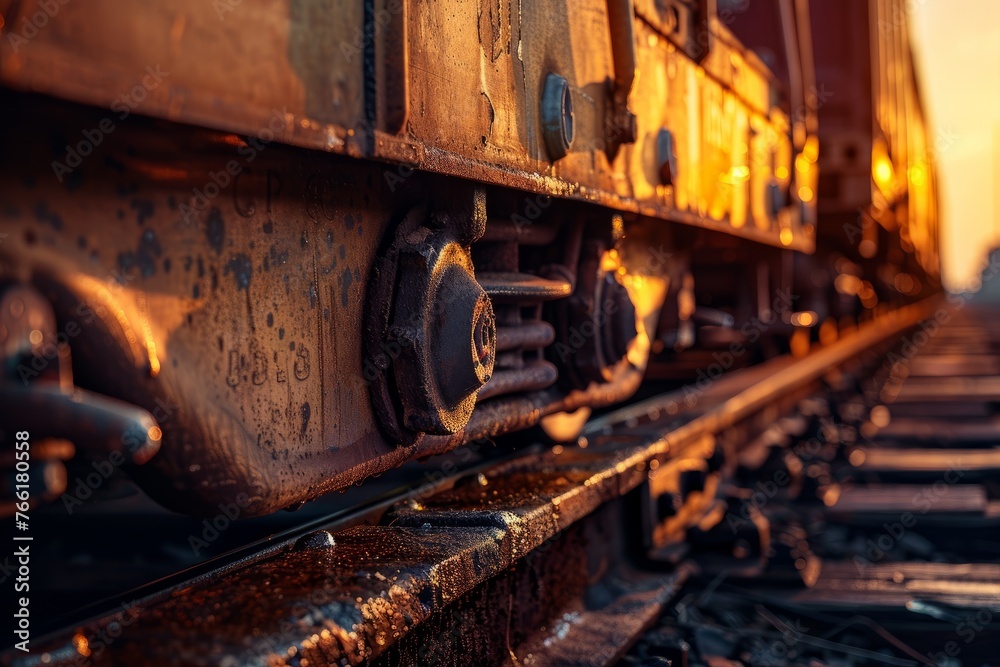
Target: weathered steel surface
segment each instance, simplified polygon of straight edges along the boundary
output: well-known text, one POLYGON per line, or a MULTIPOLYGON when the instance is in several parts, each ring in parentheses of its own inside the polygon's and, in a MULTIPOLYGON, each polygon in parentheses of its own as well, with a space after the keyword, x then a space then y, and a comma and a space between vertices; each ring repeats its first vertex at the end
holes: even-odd
POLYGON ((123 116, 136 113, 255 136, 269 127, 279 141, 342 153, 359 153, 359 137, 352 136, 361 126, 364 108, 364 59, 362 55, 363 2, 346 0, 261 2, 252 0, 189 1, 152 4, 139 0, 101 0, 86 3, 3 0, 0 11, 4 21, 0 63, 0 79, 7 85, 87 103, 123 116), (282 128, 271 125, 275 109, 289 121, 282 128))
MULTIPOLYGON (((62 136, 73 128, 53 112, 45 128, 28 118, 26 108, 11 104, 12 121, 3 137, 8 149, 1 181, 5 238, 0 253, 7 277, 32 283, 53 302, 60 328, 73 352, 75 376, 82 388, 133 403, 156 415, 164 438, 159 454, 133 473, 162 501, 180 510, 211 515, 242 492, 250 496, 249 514, 269 513, 398 463, 414 452, 384 442, 375 428, 362 367, 361 308, 370 263, 389 219, 384 171, 356 165, 341 170, 328 161, 345 159, 301 152, 271 144, 253 144, 235 136, 123 123, 103 138, 100 150, 58 181, 49 163, 62 158, 62 136)), ((96 128, 104 115, 72 115, 96 128)))
MULTIPOLYGON (((9 156, 26 156, 3 164, 5 238, 0 254, 7 278, 33 284, 52 301, 60 331, 73 351, 80 387, 135 404, 157 416, 165 440, 151 464, 130 472, 160 500, 179 510, 208 516, 243 492, 249 496, 248 515, 273 512, 392 467, 411 457, 449 449, 480 436, 536 423, 543 415, 563 409, 619 401, 637 388, 642 368, 622 361, 611 381, 568 396, 557 391, 522 393, 551 386, 555 379, 548 365, 532 377, 505 377, 505 393, 518 387, 521 395, 496 398, 466 429, 417 442, 381 436, 368 400, 372 370, 389 339, 378 339, 369 351, 362 350, 365 286, 385 230, 432 189, 448 202, 464 191, 472 202, 473 186, 436 188, 424 173, 401 176, 395 171, 268 143, 141 120, 113 127, 79 162, 63 164, 64 138, 81 118, 89 128, 109 120, 98 112, 76 113, 20 96, 10 96, 9 156), (33 115, 45 109, 45 123, 33 115)), ((509 307, 567 295, 571 283, 516 274, 488 275, 485 286, 509 307)), ((456 312, 454 300, 443 297, 428 312, 456 312)), ((490 350, 470 344, 480 363, 490 350)), ((492 324, 478 337, 492 345, 492 324)), ((449 336, 435 335, 433 345, 448 344, 449 336)))
MULTIPOLYGON (((459 598, 537 549, 558 557, 564 549, 575 568, 586 567, 586 553, 580 550, 579 533, 561 537, 549 547, 546 542, 642 479, 641 458, 613 450, 591 457, 588 465, 574 465, 572 457, 530 457, 509 467, 464 479, 444 495, 405 501, 383 518, 382 525, 353 527, 336 532, 331 539, 300 539, 273 554, 140 602, 129 616, 109 617, 81 628, 63 646, 58 640, 46 645, 38 655, 49 664, 71 664, 81 655, 92 658, 94 664, 160 663, 165 664, 289 664, 298 664, 303 657, 319 664, 355 664, 370 661, 459 598), (120 640, 91 656, 88 648, 95 635, 115 622, 128 624, 120 640), (465 502, 458 526, 448 508, 465 502)), ((563 571, 564 581, 579 587, 588 580, 583 572, 563 571)), ((541 615, 553 612, 544 605, 518 605, 541 615)), ((606 539, 597 542, 609 548, 619 542, 606 539)))
POLYGON ((620 133, 623 104, 615 102, 629 59, 614 62, 612 33, 606 0, 567 3, 457 2, 408 3, 403 0, 376 1, 367 19, 363 2, 225 0, 153 6, 105 1, 51 5, 37 1, 0 3, 5 39, 0 46, 0 84, 111 108, 117 113, 137 113, 253 135, 269 129, 277 140, 313 149, 380 158, 438 172, 526 190, 598 202, 614 208, 726 231, 774 245, 812 249, 812 230, 800 220, 802 207, 792 199, 779 212, 770 209, 772 183, 787 189, 794 159, 788 116, 771 105, 772 77, 754 56, 738 45, 725 25, 709 12, 684 40, 712 44, 695 61, 674 43, 679 37, 663 22, 664 10, 650 2, 638 2, 630 30, 617 29, 616 41, 633 38, 637 69, 628 104, 636 118, 635 143, 620 133), (554 165, 542 144, 541 99, 544 80, 552 72, 567 79, 574 111, 575 140, 567 156, 554 165), (670 186, 662 184, 658 139, 665 128, 675 136, 677 173, 670 186), (274 124, 275 110, 285 122, 274 124))

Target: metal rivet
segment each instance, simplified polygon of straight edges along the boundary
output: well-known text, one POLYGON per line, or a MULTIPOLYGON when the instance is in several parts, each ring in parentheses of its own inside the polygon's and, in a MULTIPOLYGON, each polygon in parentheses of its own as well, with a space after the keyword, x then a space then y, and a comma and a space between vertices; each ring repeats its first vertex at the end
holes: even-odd
POLYGON ((670 130, 664 128, 659 131, 657 138, 657 159, 659 175, 662 184, 672 186, 676 183, 678 169, 674 138, 670 130))
POLYGON ((551 73, 546 77, 542 100, 542 127, 545 144, 552 161, 556 161, 567 155, 572 145, 575 131, 572 98, 568 82, 564 77, 551 73))

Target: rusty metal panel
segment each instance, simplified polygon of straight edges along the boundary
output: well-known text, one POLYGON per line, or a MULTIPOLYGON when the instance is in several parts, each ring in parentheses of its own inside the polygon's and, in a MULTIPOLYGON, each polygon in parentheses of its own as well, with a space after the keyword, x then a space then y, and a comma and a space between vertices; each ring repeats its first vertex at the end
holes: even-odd
POLYGON ((219 0, 213 3, 194 0, 160 3, 137 0, 94 0, 84 3, 1 0, 4 39, 0 41, 0 84, 111 108, 120 118, 135 113, 255 135, 268 127, 281 141, 337 152, 354 152, 364 107, 363 62, 363 3, 359 0, 219 0), (276 110, 288 121, 277 128, 272 121, 276 110))
POLYGON ((607 1, 513 3, 508 0, 412 3, 401 0, 379 0, 366 16, 362 2, 336 2, 228 0, 163 4, 101 2, 57 4, 52 17, 38 3, 0 3, 7 37, 32 34, 32 38, 4 40, 0 81, 10 86, 132 112, 250 134, 273 126, 276 111, 284 120, 270 129, 279 140, 315 149, 388 159, 432 171, 549 194, 593 201, 625 211, 721 230, 775 245, 812 250, 812 228, 800 225, 803 205, 793 196, 773 210, 771 185, 787 190, 792 158, 784 147, 790 127, 784 113, 771 109, 771 76, 706 8, 681 39, 669 32, 660 9, 645 0, 637 2, 634 20, 612 32, 607 1), (541 107, 546 77, 554 72, 568 81, 576 135, 568 155, 554 162, 545 145, 541 107), (623 67, 614 54, 632 48, 638 64, 629 104, 635 116, 635 142, 619 135, 615 90, 623 67), (662 148, 665 129, 676 139, 676 159, 662 148), (677 176, 666 183, 660 173, 669 161, 679 164, 677 176), (700 39, 708 45, 695 59, 676 43, 698 46, 700 39), (163 73, 155 83, 144 68, 163 73))
MULTIPOLYGON (((614 78, 613 44, 605 2, 510 4, 502 0, 482 5, 478 14, 443 3, 426 3, 408 17, 409 35, 434 35, 434 39, 413 38, 409 47, 410 115, 404 132, 397 136, 378 135, 376 154, 431 169, 556 194, 581 197, 619 208, 729 231, 774 244, 812 249, 812 226, 803 226, 799 208, 810 208, 809 202, 774 211, 769 198, 772 185, 787 189, 792 181, 793 158, 788 117, 771 105, 773 79, 756 56, 743 50, 725 26, 715 18, 704 22, 712 47, 699 64, 643 19, 632 23, 639 67, 629 104, 637 119, 637 141, 618 147, 608 129, 610 83, 614 78), (543 142, 542 95, 546 77, 553 72, 568 80, 573 102, 575 138, 568 156, 553 162, 543 142), (678 172, 675 183, 665 186, 660 175, 664 155, 658 149, 658 137, 666 129, 674 136, 678 172)), ((655 10, 639 2, 636 15, 655 10)))
POLYGON ((371 262, 392 213, 383 172, 371 165, 336 168, 348 158, 307 153, 277 145, 246 143, 240 137, 174 127, 149 128, 150 123, 122 123, 102 140, 100 150, 60 180, 53 176, 52 162, 60 160, 64 138, 78 122, 92 129, 108 117, 68 112, 73 124, 60 122, 50 108, 44 127, 15 112, 17 130, 5 132, 5 146, 20 159, 3 161, 0 185, 4 238, 0 261, 8 275, 37 285, 53 303, 61 330, 69 332, 75 370, 83 388, 141 405, 158 416, 165 441, 155 460, 133 472, 154 495, 177 510, 209 514, 241 493, 249 495, 248 514, 270 513, 400 462, 413 452, 384 442, 375 428, 362 367, 362 302, 371 262))

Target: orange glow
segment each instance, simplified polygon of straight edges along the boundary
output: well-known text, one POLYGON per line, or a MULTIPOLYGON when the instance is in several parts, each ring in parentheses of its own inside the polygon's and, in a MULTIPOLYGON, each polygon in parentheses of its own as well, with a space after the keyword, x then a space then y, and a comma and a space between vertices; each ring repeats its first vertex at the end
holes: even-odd
POLYGON ((750 176, 750 168, 744 165, 732 167, 728 172, 723 174, 720 178, 721 181, 729 185, 737 185, 746 182, 750 176))
POLYGON ((872 173, 875 182, 881 192, 887 199, 892 200, 894 196, 895 178, 894 168, 883 143, 876 141, 873 150, 872 173))
POLYGON ((806 155, 804 153, 798 155, 795 160, 795 168, 798 173, 803 174, 807 174, 811 167, 811 163, 806 155))
POLYGON ((908 176, 911 184, 918 187, 926 185, 927 181, 927 170, 925 165, 921 163, 912 165, 908 170, 908 176))
POLYGON ((900 273, 895 276, 893 283, 896 290, 904 294, 913 294, 919 291, 919 287, 915 279, 909 273, 900 273))
POLYGON ((129 166, 138 172, 147 175, 152 179, 162 181, 181 180, 189 177, 191 173, 184 169, 170 167, 148 163, 138 160, 131 160, 129 166))
POLYGON ((874 175, 878 184, 885 186, 891 184, 893 173, 892 166, 887 159, 882 159, 875 163, 874 175))
POLYGON ((803 328, 798 328, 792 335, 789 343, 792 356, 796 358, 803 358, 810 352, 810 336, 808 330, 803 328))
POLYGON ((887 407, 883 405, 873 407, 870 413, 870 420, 877 428, 884 428, 888 426, 891 420, 889 411, 887 407))
POLYGON ((811 163, 815 163, 819 157, 819 140, 817 136, 814 135, 809 137, 803 149, 803 156, 811 163))
POLYGON ((793 326, 802 327, 811 327, 818 323, 818 317, 816 313, 812 311, 804 311, 802 312, 793 313, 791 317, 791 322, 793 326))
POLYGON ((212 139, 220 143, 226 144, 235 148, 246 147, 249 145, 238 135, 234 134, 214 134, 212 139))
POLYGON ((819 334, 820 344, 827 345, 834 343, 838 338, 838 332, 836 319, 828 318, 820 325, 819 334))
POLYGON ((862 287, 862 281, 856 276, 848 274, 840 274, 835 280, 834 284, 835 288, 839 293, 852 296, 858 294, 862 287))
POLYGON ((858 249, 860 255, 865 258, 869 259, 875 257, 877 250, 877 244, 870 239, 864 239, 859 242, 858 249))
MULTIPOLYGON (((591 408, 583 407, 572 413, 565 412, 548 415, 541 420, 541 427, 550 438, 557 442, 569 442, 576 438, 585 423, 591 414, 591 408)), ((583 448, 587 444, 581 444, 583 448)))
POLYGON ((928 147, 930 166, 928 188, 939 187, 940 219, 941 259, 945 284, 952 289, 966 289, 976 284, 981 260, 989 248, 1000 240, 1000 83, 1000 70, 985 64, 995 63, 1000 52, 1000 4, 989 0, 969 0, 959 4, 937 1, 912 3, 911 30, 928 119, 932 122, 928 131, 928 147))
POLYGON ((635 308, 637 334, 628 347, 626 357, 635 368, 645 368, 652 342, 660 307, 664 300, 668 284, 668 280, 657 272, 650 272, 645 260, 645 252, 641 251, 635 256, 635 265, 630 265, 629 259, 628 240, 625 236, 622 221, 622 233, 618 236, 623 242, 622 249, 613 248, 605 252, 601 258, 600 265, 602 269, 615 275, 616 279, 625 287, 635 308))
POLYGON ((73 638, 73 644, 79 655, 86 657, 90 657, 91 653, 89 647, 89 643, 86 637, 81 633, 76 633, 73 638))

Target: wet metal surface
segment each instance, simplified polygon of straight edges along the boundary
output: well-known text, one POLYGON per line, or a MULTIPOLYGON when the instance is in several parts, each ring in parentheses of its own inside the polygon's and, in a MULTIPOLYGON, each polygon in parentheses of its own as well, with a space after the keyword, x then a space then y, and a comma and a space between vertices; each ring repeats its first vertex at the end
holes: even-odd
MULTIPOLYGON (((128 632, 94 659, 94 664, 128 664, 154 654, 167 664, 215 664, 231 655, 237 664, 302 664, 302 659, 335 664, 357 664, 374 660, 415 631, 431 633, 449 609, 473 603, 470 613, 492 597, 476 598, 486 587, 502 585, 507 568, 545 568, 550 559, 580 559, 586 552, 621 562, 609 552, 627 548, 628 538, 588 538, 589 531, 624 530, 619 513, 639 498, 633 491, 645 484, 667 457, 698 456, 687 435, 699 428, 702 435, 720 433, 744 420, 756 385, 738 379, 714 390, 720 402, 704 416, 690 415, 683 426, 664 412, 638 429, 626 412, 606 420, 609 437, 593 434, 587 447, 557 447, 459 478, 444 489, 429 495, 419 494, 388 509, 374 525, 364 525, 288 542, 269 553, 138 602, 128 619, 128 632), (577 547, 552 550, 545 545, 554 539, 560 544, 583 540, 577 547)), ((604 603, 605 614, 625 613, 634 631, 642 628, 669 597, 671 580, 628 577, 604 603)), ((911 325, 918 310, 885 324, 873 324, 821 353, 827 368, 852 359, 860 340, 869 344, 911 325)), ((66 635, 44 644, 51 664, 69 664, 87 645, 66 635)), ((782 391, 795 392, 804 372, 778 359, 784 371, 766 374, 778 379, 770 389, 774 400, 782 391)), ((523 635, 524 646, 555 661, 565 651, 523 635)), ((539 614, 565 609, 592 624, 600 618, 572 611, 571 595, 557 604, 539 604, 539 614)), ((73 636, 88 638, 119 618, 81 625, 73 636)), ((532 610, 530 591, 518 586, 518 614, 532 610)), ((626 522, 633 536, 641 534, 634 509, 626 522)), ((568 579, 582 596, 581 582, 590 580, 577 574, 568 579)), ((412 644, 402 643, 397 650, 415 650, 412 644)))
MULTIPOLYGON (((410 167, 543 194, 564 196, 728 232, 774 245, 810 249, 813 244, 812 211, 816 200, 786 203, 779 220, 768 204, 773 181, 790 188, 794 159, 814 163, 817 157, 791 141, 792 119, 772 103, 773 75, 733 38, 725 19, 698 12, 680 35, 667 23, 671 10, 651 2, 630 3, 589 0, 571 5, 545 3, 523 6, 504 0, 491 4, 426 5, 419 13, 394 0, 374 2, 367 15, 363 3, 286 0, 275 4, 186 2, 148 9, 141 2, 100 0, 85 8, 60 5, 49 26, 21 44, 3 43, 0 78, 4 85, 113 109, 255 136, 265 131, 278 141, 320 151, 387 160, 410 167), (574 110, 574 137, 567 156, 551 155, 543 144, 543 82, 549 75, 561 77, 574 110), (662 186, 656 136, 667 126, 673 133, 679 166, 671 187, 662 186), (676 42, 698 49, 696 60, 676 42)), ((0 14, 14 27, 43 8, 39 2, 0 2, 0 14)), ((815 178, 814 166, 803 174, 815 178)))

